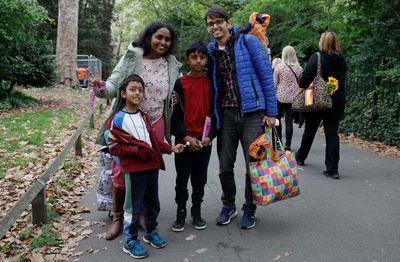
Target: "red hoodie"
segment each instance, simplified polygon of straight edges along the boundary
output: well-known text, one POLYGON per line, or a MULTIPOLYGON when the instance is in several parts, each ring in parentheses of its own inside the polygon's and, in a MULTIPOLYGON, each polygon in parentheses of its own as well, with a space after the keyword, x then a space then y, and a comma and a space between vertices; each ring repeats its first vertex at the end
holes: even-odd
POLYGON ((162 157, 162 153, 171 154, 172 150, 170 145, 160 140, 155 134, 154 128, 151 126, 150 121, 145 113, 140 112, 145 124, 151 140, 152 147, 144 141, 138 140, 122 129, 113 125, 113 120, 115 113, 106 124, 106 128, 110 131, 108 142, 110 154, 120 157, 120 166, 125 173, 130 173, 158 169, 165 170, 165 165, 162 157), (151 156, 147 160, 143 160, 138 157, 140 150, 151 150, 151 156))

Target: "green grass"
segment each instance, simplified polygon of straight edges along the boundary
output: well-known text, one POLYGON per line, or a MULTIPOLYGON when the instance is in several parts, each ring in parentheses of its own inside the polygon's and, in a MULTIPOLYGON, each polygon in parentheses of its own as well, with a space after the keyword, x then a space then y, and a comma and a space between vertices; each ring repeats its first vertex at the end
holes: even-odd
POLYGON ((32 248, 35 249, 39 248, 43 246, 57 246, 59 243, 58 238, 58 234, 52 231, 52 225, 50 224, 46 224, 42 226, 42 233, 37 237, 32 239, 31 244, 32 248))
POLYGON ((33 112, 29 112, 16 116, 0 119, 1 134, 0 139, 0 162, 5 163, 5 165, 1 165, 0 170, 0 178, 4 177, 7 169, 16 166, 26 167, 32 161, 32 157, 29 156, 30 153, 34 153, 40 151, 40 148, 45 141, 53 141, 57 140, 61 133, 71 124, 76 123, 76 118, 67 110, 58 109, 53 111, 33 112), (7 154, 14 156, 7 158, 7 154))

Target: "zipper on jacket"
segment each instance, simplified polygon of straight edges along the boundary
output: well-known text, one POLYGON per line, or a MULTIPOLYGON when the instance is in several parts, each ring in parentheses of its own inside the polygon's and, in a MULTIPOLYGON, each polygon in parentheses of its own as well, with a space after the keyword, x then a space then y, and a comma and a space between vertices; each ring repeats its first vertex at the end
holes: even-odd
POLYGON ((256 105, 258 108, 259 104, 259 97, 255 87, 254 84, 253 80, 251 80, 251 84, 253 91, 255 95, 256 101, 256 105))
POLYGON ((235 37, 235 38, 231 52, 233 62, 232 64, 234 75, 235 80, 233 84, 234 84, 234 90, 236 95, 238 106, 238 111, 240 112, 240 116, 243 117, 243 112, 241 102, 241 98, 239 89, 239 85, 237 76, 235 56, 235 46, 237 42, 238 37, 235 37))

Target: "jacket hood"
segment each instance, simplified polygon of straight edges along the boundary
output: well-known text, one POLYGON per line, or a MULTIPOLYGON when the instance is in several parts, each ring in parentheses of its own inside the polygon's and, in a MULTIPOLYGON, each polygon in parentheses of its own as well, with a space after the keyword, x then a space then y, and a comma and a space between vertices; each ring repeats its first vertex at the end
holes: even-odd
POLYGON ((336 54, 329 54, 325 52, 320 52, 321 54, 328 63, 335 66, 340 67, 344 66, 346 63, 344 57, 340 55, 336 54))

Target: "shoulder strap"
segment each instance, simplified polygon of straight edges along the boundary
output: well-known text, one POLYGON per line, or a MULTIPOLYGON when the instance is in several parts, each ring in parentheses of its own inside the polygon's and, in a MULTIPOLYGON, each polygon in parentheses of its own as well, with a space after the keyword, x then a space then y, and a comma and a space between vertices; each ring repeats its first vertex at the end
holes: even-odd
POLYGON ((320 52, 317 52, 318 61, 317 64, 317 75, 321 76, 321 57, 320 52))
POLYGON ((285 63, 292 72, 296 79, 297 83, 299 83, 299 81, 297 76, 292 68, 286 63, 285 63))

